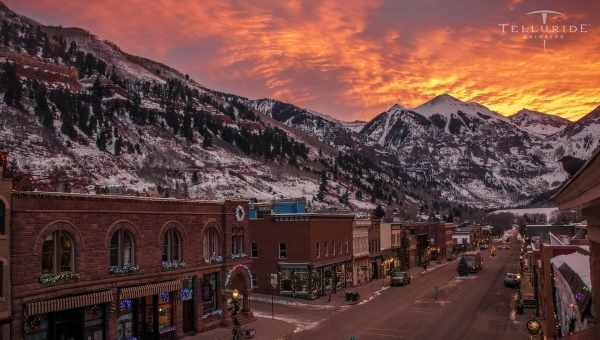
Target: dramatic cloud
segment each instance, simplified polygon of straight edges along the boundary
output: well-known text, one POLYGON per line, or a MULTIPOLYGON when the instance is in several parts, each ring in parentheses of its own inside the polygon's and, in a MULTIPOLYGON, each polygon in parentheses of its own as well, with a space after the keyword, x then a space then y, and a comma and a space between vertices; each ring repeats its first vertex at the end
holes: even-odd
POLYGON ((9 0, 7 5, 16 11, 47 24, 82 27, 118 44, 126 51, 159 60, 190 74, 206 86, 250 97, 271 97, 311 108, 346 120, 370 118, 395 103, 413 107, 441 93, 449 93, 461 99, 477 101, 505 115, 513 114, 523 107, 559 115, 573 120, 579 118, 600 104, 600 34, 599 4, 583 0, 566 1, 557 6, 548 1, 479 1, 473 0, 451 1, 299 1, 169 0, 153 1, 131 0, 9 0), (551 15, 548 20, 551 25, 586 24, 586 33, 569 33, 546 40, 546 49, 541 39, 526 39, 527 34, 512 32, 512 26, 505 26, 505 33, 499 24, 541 25, 541 15, 526 15, 531 11, 541 9, 559 10, 564 16, 551 15))

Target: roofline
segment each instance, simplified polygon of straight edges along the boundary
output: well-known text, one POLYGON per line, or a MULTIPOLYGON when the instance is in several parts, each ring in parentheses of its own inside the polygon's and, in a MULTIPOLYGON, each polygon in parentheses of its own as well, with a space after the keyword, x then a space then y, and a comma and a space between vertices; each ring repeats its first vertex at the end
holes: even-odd
POLYGON ((354 218, 355 214, 353 213, 321 213, 307 212, 305 213, 278 213, 272 214, 269 216, 278 217, 296 217, 294 216, 303 217, 350 217, 354 218))
POLYGON ((237 198, 218 200, 181 199, 177 198, 150 197, 142 196, 120 195, 91 194, 81 193, 48 192, 38 191, 14 191, 10 194, 14 196, 39 197, 45 197, 62 198, 66 199, 71 198, 76 198, 106 200, 123 200, 136 201, 159 202, 189 203, 206 204, 212 204, 221 205, 228 201, 241 202, 248 202, 248 200, 237 198))
POLYGON ((597 147, 593 154, 580 169, 559 188, 558 191, 553 194, 550 198, 551 200, 555 201, 562 192, 576 179, 581 175, 596 158, 600 157, 600 147, 597 147))

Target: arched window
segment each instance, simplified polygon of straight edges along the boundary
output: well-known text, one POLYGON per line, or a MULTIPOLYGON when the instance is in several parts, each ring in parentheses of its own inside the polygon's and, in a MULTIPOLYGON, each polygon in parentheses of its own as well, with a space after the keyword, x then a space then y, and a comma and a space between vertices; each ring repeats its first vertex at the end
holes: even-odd
POLYGON ((219 244, 220 244, 218 231, 215 227, 211 227, 204 233, 203 240, 203 254, 206 262, 212 262, 217 258, 215 257, 221 256, 219 244))
POLYGON ((134 241, 131 233, 124 229, 118 229, 113 235, 111 239, 110 248, 110 266, 130 266, 135 264, 135 252, 134 241))
POLYGON ((42 273, 51 273, 70 272, 74 271, 75 246, 74 245, 73 239, 68 232, 61 230, 57 230, 47 236, 43 243, 42 256, 43 256, 42 263, 42 273))
POLYGON ((244 229, 242 228, 233 228, 232 233, 232 255, 240 255, 244 253, 244 229))
POLYGON ((182 245, 181 238, 179 232, 174 228, 170 228, 165 234, 163 242, 163 248, 162 261, 172 262, 175 261, 182 261, 182 245))

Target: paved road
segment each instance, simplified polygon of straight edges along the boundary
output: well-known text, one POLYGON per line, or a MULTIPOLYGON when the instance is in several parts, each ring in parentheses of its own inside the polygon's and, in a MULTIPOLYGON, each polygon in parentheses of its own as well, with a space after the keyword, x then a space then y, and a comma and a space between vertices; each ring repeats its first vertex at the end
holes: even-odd
MULTIPOLYGON (((324 339, 349 339, 354 336, 359 340, 408 339, 461 339, 527 339, 524 325, 510 320, 511 307, 510 303, 514 290, 503 287, 503 276, 506 271, 515 271, 518 255, 518 244, 513 244, 510 250, 498 250, 498 256, 493 258, 486 251, 484 258, 484 270, 465 279, 456 277, 456 264, 454 263, 414 279, 412 284, 406 287, 390 288, 372 301, 336 312, 328 311, 301 310, 290 307, 277 306, 276 316, 294 322, 299 326, 292 339, 296 340, 305 339, 313 340, 324 339)), ((258 313, 266 306, 258 306, 258 313)))

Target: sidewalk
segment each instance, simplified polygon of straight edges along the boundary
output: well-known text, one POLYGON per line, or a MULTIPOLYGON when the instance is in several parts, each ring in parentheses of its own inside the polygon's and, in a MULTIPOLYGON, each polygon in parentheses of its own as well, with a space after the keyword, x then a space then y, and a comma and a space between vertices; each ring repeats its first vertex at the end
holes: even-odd
MULTIPOLYGON (((265 340, 284 339, 293 333, 295 326, 289 323, 274 319, 266 318, 257 318, 257 320, 243 326, 243 328, 254 328, 256 331, 256 336, 252 339, 259 340, 265 340)), ((220 327, 209 331, 190 336, 183 337, 184 340, 230 340, 232 337, 232 328, 226 328, 220 327)))
MULTIPOLYGON (((330 310, 338 310, 346 308, 353 304, 362 304, 372 300, 379 295, 389 287, 389 278, 374 280, 360 286, 346 288, 334 294, 323 296, 314 300, 310 300, 276 295, 273 300, 274 304, 291 306, 309 309, 330 310), (360 300, 354 303, 350 303, 345 300, 345 292, 358 292, 360 295, 360 300)), ((409 269, 409 273, 414 278, 424 275, 443 267, 455 263, 455 260, 449 262, 445 261, 440 264, 436 264, 429 267, 425 270, 421 267, 414 267, 409 269)), ((272 296, 268 294, 253 293, 249 298, 250 300, 270 304, 272 301, 272 296)))

